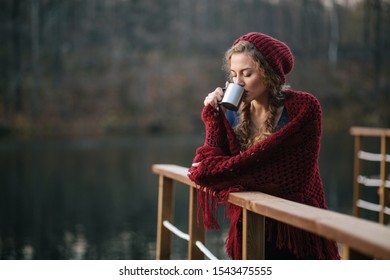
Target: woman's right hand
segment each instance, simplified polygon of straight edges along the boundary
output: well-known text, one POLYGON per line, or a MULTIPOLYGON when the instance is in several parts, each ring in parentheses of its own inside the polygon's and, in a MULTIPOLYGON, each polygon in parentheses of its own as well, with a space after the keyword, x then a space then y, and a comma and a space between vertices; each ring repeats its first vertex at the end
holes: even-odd
POLYGON ((219 110, 219 106, 218 102, 219 102, 222 100, 224 93, 221 87, 218 87, 212 92, 208 94, 204 101, 204 106, 206 106, 210 105, 216 109, 217 110, 219 110))

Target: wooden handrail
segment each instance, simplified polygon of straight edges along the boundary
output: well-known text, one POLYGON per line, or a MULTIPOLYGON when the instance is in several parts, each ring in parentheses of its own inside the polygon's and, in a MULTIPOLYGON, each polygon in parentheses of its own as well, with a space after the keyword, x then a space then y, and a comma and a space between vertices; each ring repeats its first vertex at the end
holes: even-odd
MULTIPOLYGON (((242 221, 248 228, 243 229, 243 256, 245 259, 256 258, 264 258, 264 252, 257 253, 249 250, 252 248, 261 249, 264 236, 253 244, 248 244, 245 242, 252 242, 253 236, 249 239, 246 235, 247 229, 251 227, 250 220, 256 220, 257 226, 253 227, 261 230, 256 232, 259 235, 264 235, 265 230, 258 226, 263 224, 263 219, 260 217, 268 217, 336 241, 343 244, 343 258, 348 259, 358 257, 384 259, 390 259, 390 228, 383 225, 351 216, 309 206, 280 198, 259 192, 237 192, 229 195, 228 201, 243 208, 244 212, 244 220, 247 218, 245 213, 249 214, 248 221, 242 221), (260 219, 252 218, 255 213, 260 219)), ((168 178, 188 185, 193 192, 196 188, 195 184, 187 177, 187 168, 175 165, 156 164, 151 167, 153 172, 160 175, 160 178, 168 178)), ((157 257, 158 259, 163 255, 159 248, 165 247, 161 244, 157 244, 157 257)), ((191 225, 191 223, 196 223, 196 219, 190 219, 190 228, 196 227, 196 225, 191 225)), ((162 225, 158 224, 158 231, 162 230, 162 225)), ((163 208, 159 206, 159 211, 163 211, 163 208)), ((163 213, 159 213, 159 218, 163 213)))
POLYGON ((374 136, 372 137, 385 136, 390 137, 390 129, 384 128, 379 128, 361 127, 351 127, 350 130, 350 134, 354 136, 374 136))

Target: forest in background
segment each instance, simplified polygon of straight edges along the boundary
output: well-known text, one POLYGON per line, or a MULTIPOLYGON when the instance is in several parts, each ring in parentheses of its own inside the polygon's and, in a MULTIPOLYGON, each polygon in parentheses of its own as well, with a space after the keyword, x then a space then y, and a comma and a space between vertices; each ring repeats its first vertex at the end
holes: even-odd
POLYGON ((390 113, 388 108, 390 95, 390 0, 229 0, 219 1, 197 0, 168 0, 164 1, 142 0, 69 0, 65 1, 47 0, 1 0, 0 8, 0 136, 14 135, 27 137, 58 136, 96 136, 114 134, 150 132, 199 133, 202 128, 200 117, 204 97, 218 86, 225 84, 225 76, 221 69, 222 58, 225 51, 237 37, 251 31, 263 32, 286 42, 291 48, 295 57, 295 69, 286 78, 293 89, 307 91, 316 95, 322 104, 324 117, 324 131, 348 131, 350 125, 390 127, 390 113))

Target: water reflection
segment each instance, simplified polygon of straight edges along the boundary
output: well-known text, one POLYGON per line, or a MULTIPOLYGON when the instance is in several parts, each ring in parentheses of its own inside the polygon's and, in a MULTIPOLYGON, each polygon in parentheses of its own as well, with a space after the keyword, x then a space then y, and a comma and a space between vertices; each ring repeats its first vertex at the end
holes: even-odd
MULTIPOLYGON (((154 137, 139 136, 135 137, 102 139, 34 141, 0 141, 0 259, 155 259, 157 195, 157 176, 151 173, 151 164, 156 163, 172 163, 188 166, 193 157, 195 148, 202 143, 202 139, 190 136, 170 137, 154 137)), ((346 212, 350 211, 352 198, 351 189, 352 152, 347 148, 352 146, 352 139, 348 136, 343 138, 337 137, 324 139, 320 164, 330 208, 337 211, 346 212)), ((188 192, 186 188, 177 188, 175 211, 176 225, 185 232, 187 228, 187 215, 188 192)), ((207 233, 208 247, 220 258, 226 258, 223 243, 227 234, 225 225, 222 231, 207 233)), ((184 241, 174 239, 172 258, 176 259, 185 258, 187 245, 184 241)))

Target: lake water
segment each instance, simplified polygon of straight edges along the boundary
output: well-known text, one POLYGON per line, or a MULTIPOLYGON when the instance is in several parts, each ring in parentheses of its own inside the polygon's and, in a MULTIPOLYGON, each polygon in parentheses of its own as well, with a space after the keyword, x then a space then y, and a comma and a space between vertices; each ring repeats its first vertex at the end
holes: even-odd
MULTIPOLYGON (((0 259, 155 259, 155 249, 157 214, 157 176, 151 172, 151 165, 155 163, 172 163, 188 167, 193 157, 195 148, 203 143, 203 139, 190 136, 147 136, 143 135, 118 138, 55 140, 0 140, 0 259)), ((352 194, 353 138, 346 133, 342 135, 324 136, 322 144, 320 166, 329 208, 336 211, 351 214, 352 194)), ((187 219, 188 189, 179 185, 176 189, 175 220, 180 229, 187 232, 187 219)), ((227 234, 227 224, 224 223, 221 231, 212 231, 207 234, 207 245, 216 256, 225 259, 224 240, 227 234)), ((186 258, 187 243, 174 237, 172 259, 186 258)))

